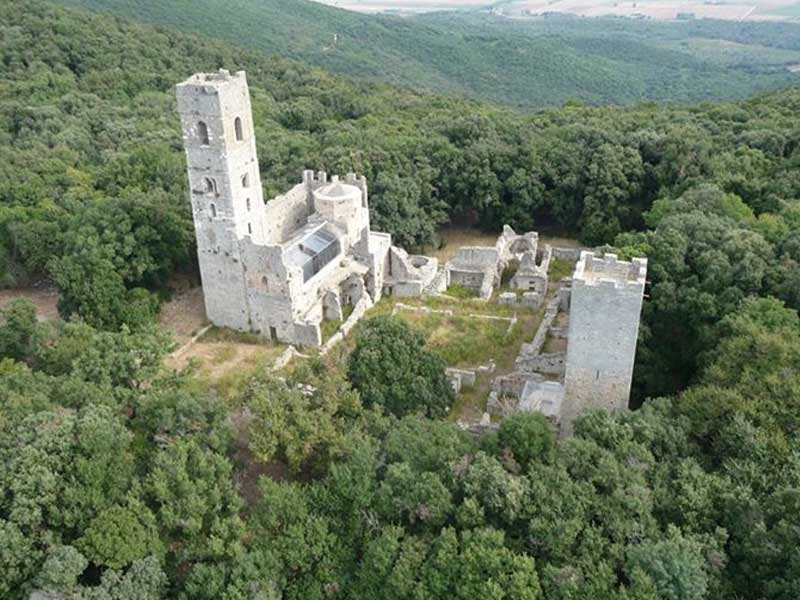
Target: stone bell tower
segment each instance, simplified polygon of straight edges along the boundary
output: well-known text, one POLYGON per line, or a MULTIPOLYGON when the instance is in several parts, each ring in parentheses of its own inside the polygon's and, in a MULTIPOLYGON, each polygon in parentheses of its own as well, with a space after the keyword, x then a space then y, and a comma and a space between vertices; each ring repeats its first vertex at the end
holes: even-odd
POLYGON ((196 233, 198 255, 207 315, 214 324, 247 331, 251 329, 246 284, 246 275, 241 253, 241 241, 248 237, 256 244, 262 244, 264 237, 263 224, 264 206, 247 81, 243 70, 233 75, 221 69, 218 73, 194 75, 176 87, 178 107, 182 125, 183 141, 186 154, 191 205, 196 233))

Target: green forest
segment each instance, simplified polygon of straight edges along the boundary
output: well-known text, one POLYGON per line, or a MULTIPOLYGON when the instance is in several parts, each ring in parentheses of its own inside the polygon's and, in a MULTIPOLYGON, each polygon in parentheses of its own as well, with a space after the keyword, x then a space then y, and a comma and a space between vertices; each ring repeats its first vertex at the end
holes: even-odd
POLYGON ((32 305, 16 301, 0 314, 0 597, 18 600, 37 590, 70 599, 445 599, 792 600, 800 596, 800 136, 800 88, 789 88, 737 102, 676 107, 642 104, 627 108, 589 107, 576 102, 526 115, 475 101, 344 79, 296 62, 180 33, 30 1, 0 3, 0 279, 7 288, 47 277, 59 287, 61 321, 38 322, 32 305), (648 256, 650 285, 643 315, 634 383, 636 410, 622 416, 590 411, 578 421, 574 438, 557 441, 543 417, 527 414, 505 419, 497 433, 476 439, 440 417, 452 397, 442 380, 442 360, 390 319, 367 320, 352 355, 370 357, 341 367, 311 358, 280 379, 265 373, 253 377, 235 398, 223 398, 186 370, 177 373, 162 364, 173 343, 152 324, 174 273, 197 268, 173 85, 193 73, 223 68, 247 70, 266 197, 298 181, 303 167, 365 174, 370 184, 373 225, 409 249, 436 244, 440 225, 470 215, 485 229, 553 227, 626 256, 648 256), (249 441, 242 445, 232 415, 248 414, 249 441))
POLYGON ((643 101, 690 102, 737 99, 797 82, 799 75, 788 71, 787 66, 800 64, 800 24, 776 23, 743 23, 702 19, 689 23, 642 22, 620 18, 583 19, 554 15, 544 19, 517 20, 494 17, 486 11, 449 11, 406 18, 383 15, 366 16, 305 0, 185 0, 165 2, 157 0, 57 0, 62 4, 130 18, 222 40, 232 44, 304 62, 352 78, 377 80, 418 89, 476 98, 527 109, 559 105, 571 99, 593 104, 632 104, 643 101))

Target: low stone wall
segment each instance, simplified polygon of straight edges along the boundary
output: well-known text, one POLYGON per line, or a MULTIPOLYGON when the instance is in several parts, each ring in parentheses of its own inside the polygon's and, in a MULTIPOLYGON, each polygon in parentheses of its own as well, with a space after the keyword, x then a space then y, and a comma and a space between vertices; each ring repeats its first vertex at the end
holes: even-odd
POLYGON ((422 281, 406 281, 408 282, 396 283, 391 286, 391 295, 398 297, 415 297, 419 296, 423 293, 424 285, 422 281))
POLYGON ((568 312, 569 311, 571 295, 571 280, 566 278, 561 281, 567 281, 569 283, 560 287, 558 291, 558 295, 559 309, 564 312, 568 312))
POLYGON ((498 303, 508 305, 515 305, 526 308, 535 309, 541 305, 542 297, 539 293, 532 291, 522 293, 521 298, 516 292, 504 292, 498 295, 498 303))
POLYGON ((364 315, 368 309, 372 307, 373 303, 369 295, 365 293, 354 307, 352 312, 346 321, 342 324, 337 332, 328 339, 321 351, 323 355, 330 351, 334 346, 344 339, 364 315))
POLYGON ((566 352, 540 354, 533 356, 528 356, 520 355, 517 359, 515 365, 517 369, 526 372, 533 372, 551 375, 556 375, 560 376, 564 374, 565 370, 566 352))
POLYGON ((425 306, 414 306, 398 302, 394 307, 392 313, 394 315, 400 310, 406 310, 412 312, 420 312, 430 314, 440 314, 446 316, 453 316, 453 311, 449 309, 435 309, 425 306))
POLYGON ((559 309, 558 304, 558 299, 556 298, 549 302, 543 319, 532 342, 523 346, 522 352, 533 355, 538 355, 541 351, 546 339, 548 331, 556 317, 559 309))
POLYGON ((582 248, 575 248, 553 247, 552 252, 552 257, 561 260, 566 260, 574 262, 579 261, 582 248))
POLYGON ((277 371, 283 368, 289 364, 293 357, 299 354, 293 345, 289 345, 281 354, 276 360, 270 369, 273 371, 277 371))
POLYGON ((322 338, 319 324, 307 323, 294 323, 294 336, 296 343, 305 346, 319 347, 322 343, 322 338))
POLYGON ((452 386, 455 393, 458 394, 464 386, 471 386, 475 384, 476 379, 476 375, 475 371, 471 370, 452 368, 446 368, 445 373, 452 386))

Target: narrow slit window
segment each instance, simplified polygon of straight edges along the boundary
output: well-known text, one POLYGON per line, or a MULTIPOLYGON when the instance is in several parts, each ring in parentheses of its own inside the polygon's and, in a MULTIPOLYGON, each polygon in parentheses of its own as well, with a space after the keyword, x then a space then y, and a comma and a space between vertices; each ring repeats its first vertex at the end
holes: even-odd
POLYGON ((211 215, 214 219, 217 215, 217 213, 216 209, 215 204, 211 203, 210 208, 211 215))
POLYGON ((240 117, 236 117, 234 122, 235 132, 235 136, 237 141, 243 141, 243 135, 242 122, 240 117))
POLYGON ((248 223, 248 233, 252 235, 252 227, 251 223, 248 223))
POLYGON ((244 188, 248 188, 249 186, 249 178, 248 174, 244 174, 241 179, 242 187, 244 188))
POLYGON ((246 207, 247 211, 250 211, 251 209, 251 203, 250 198, 247 198, 246 201, 246 207))
POLYGON ((209 140, 209 134, 207 125, 203 121, 199 121, 197 125, 197 129, 199 140, 202 145, 209 145, 210 141, 209 140))

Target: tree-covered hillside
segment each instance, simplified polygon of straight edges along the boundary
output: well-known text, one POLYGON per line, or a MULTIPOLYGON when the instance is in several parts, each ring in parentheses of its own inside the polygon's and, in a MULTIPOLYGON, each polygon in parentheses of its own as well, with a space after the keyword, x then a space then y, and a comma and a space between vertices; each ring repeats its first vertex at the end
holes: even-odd
POLYGON ((628 104, 646 100, 688 102, 739 98, 792 83, 799 77, 786 69, 787 65, 800 64, 800 25, 765 23, 744 24, 701 20, 696 23, 644 23, 623 19, 582 19, 563 17, 521 21, 497 18, 485 12, 445 13, 408 18, 361 15, 304 0, 197 0, 173 2, 154 0, 59 0, 63 3, 225 40, 236 45, 307 62, 341 74, 453 94, 461 94, 523 108, 559 105, 570 99, 597 104, 628 104))
POLYGON ((5 285, 47 275, 61 288, 63 321, 39 323, 32 306, 20 302, 0 312, 0 598, 23 600, 35 589, 66 600, 438 599, 794 600, 800 592, 800 196, 800 90, 792 89, 741 102, 680 109, 647 105, 626 109, 567 106, 528 117, 474 102, 346 81, 286 60, 272 59, 194 37, 64 10, 32 0, 0 4, 0 270, 5 285), (544 419, 526 414, 504 422, 498 434, 474 440, 450 422, 404 414, 418 407, 435 417, 443 411, 441 362, 392 322, 377 321, 357 340, 364 363, 308 360, 278 379, 260 370, 235 398, 222 399, 187 372, 177 374, 162 366, 169 344, 151 325, 159 294, 176 268, 192 267, 194 248, 173 85, 196 70, 246 69, 253 97, 260 165, 270 195, 296 181, 302 168, 363 172, 369 179, 374 223, 407 246, 434 241, 437 226, 452 216, 471 212, 489 229, 507 222, 521 229, 554 223, 591 244, 611 243, 624 255, 647 255, 652 283, 644 311, 635 380, 642 409, 627 415, 588 414, 578 422, 574 439, 557 442, 544 419), (402 360, 368 345, 408 349, 425 358, 423 370, 406 349, 402 360), (422 383, 424 399, 404 393, 422 383))
POLYGON ((72 12, 33 1, 23 11, 10 4, 1 6, 4 77, 0 100, 0 199, 0 272, 7 284, 47 274, 62 290, 61 310, 103 327, 149 322, 158 305, 155 296, 175 269, 194 263, 193 240, 173 85, 195 71, 246 68, 253 98, 260 163, 268 198, 289 186, 304 168, 362 172, 370 182, 374 225, 408 247, 435 243, 437 227, 455 215, 474 213, 483 227, 496 229, 506 222, 521 230, 552 223, 592 244, 617 244, 652 256, 654 282, 639 366, 640 395, 665 392, 688 384, 696 370, 695 360, 714 343, 710 327, 749 294, 773 293, 794 305, 798 302, 796 230, 800 133, 796 119, 800 91, 790 90, 738 104, 707 105, 692 109, 669 109, 648 105, 633 109, 567 107, 527 117, 472 102, 425 95, 380 85, 351 83, 302 66, 178 34, 72 12), (683 342, 673 347, 659 344, 664 335, 683 342), (672 211, 679 198, 684 209, 672 211))

